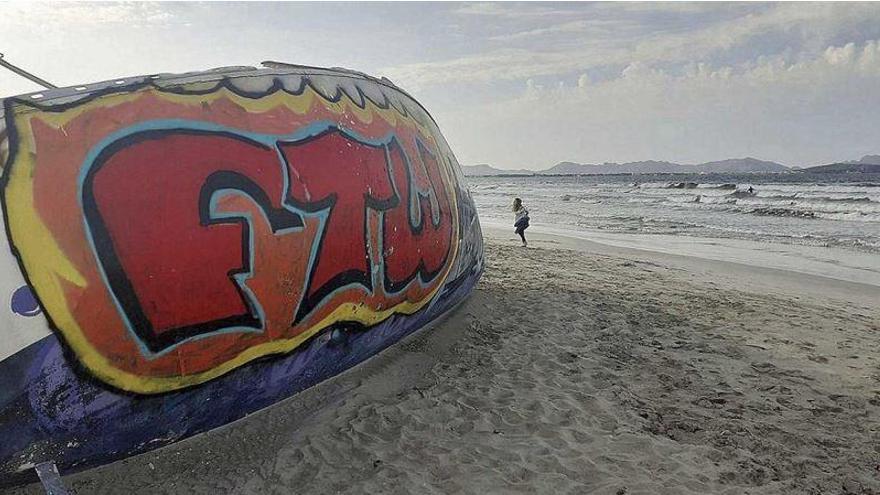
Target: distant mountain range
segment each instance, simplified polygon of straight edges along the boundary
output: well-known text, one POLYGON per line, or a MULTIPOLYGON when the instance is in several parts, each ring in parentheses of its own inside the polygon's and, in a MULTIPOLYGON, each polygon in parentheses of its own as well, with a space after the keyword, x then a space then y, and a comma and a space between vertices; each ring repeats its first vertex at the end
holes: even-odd
POLYGON ((523 169, 514 170, 498 169, 486 164, 477 164, 479 165, 466 166, 464 165, 461 167, 466 176, 483 176, 506 175, 533 175, 539 173, 535 171, 523 169))
POLYGON ((561 162, 551 168, 541 171, 523 170, 509 170, 497 169, 486 164, 462 167, 466 176, 516 175, 592 175, 615 174, 693 173, 771 173, 789 171, 787 167, 778 163, 750 158, 743 158, 703 163, 698 165, 686 165, 663 161, 645 161, 624 163, 584 164, 569 162, 561 162))
POLYGON ((858 160, 813 167, 802 169, 805 171, 815 173, 880 173, 880 155, 867 155, 858 160))
POLYGON ((684 173, 768 173, 797 172, 833 173, 844 172, 880 172, 880 155, 867 155, 860 160, 800 169, 792 169, 776 162, 759 160, 750 157, 709 162, 693 165, 688 165, 662 161, 645 161, 624 163, 584 164, 569 162, 561 162, 546 170, 536 171, 523 169, 513 170, 498 169, 486 164, 462 167, 466 176, 522 175, 588 175, 633 174, 684 173))
POLYGON ((864 155, 860 160, 844 162, 845 163, 859 164, 880 165, 880 155, 864 155))

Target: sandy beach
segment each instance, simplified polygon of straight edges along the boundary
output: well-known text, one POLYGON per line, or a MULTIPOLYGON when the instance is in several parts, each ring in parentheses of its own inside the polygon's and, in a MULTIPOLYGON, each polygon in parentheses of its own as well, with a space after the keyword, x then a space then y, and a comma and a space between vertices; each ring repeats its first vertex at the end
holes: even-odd
MULTIPOLYGON (((880 287, 805 274, 615 247, 548 235, 533 235, 529 249, 520 248, 510 232, 487 229, 487 270, 475 294, 444 322, 405 341, 352 371, 226 427, 105 467, 65 477, 65 483, 74 493, 598 493, 603 494, 880 493, 880 287)), ((37 485, 7 492, 41 493, 37 485)))

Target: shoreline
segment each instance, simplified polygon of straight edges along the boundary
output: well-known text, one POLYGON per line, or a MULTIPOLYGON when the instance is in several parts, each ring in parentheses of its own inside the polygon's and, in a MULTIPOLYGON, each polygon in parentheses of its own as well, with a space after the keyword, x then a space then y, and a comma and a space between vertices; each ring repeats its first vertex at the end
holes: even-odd
MULTIPOLYGON (((833 263, 831 256, 841 250, 834 248, 813 248, 826 252, 822 258, 797 257, 797 250, 785 250, 791 246, 749 241, 735 240, 738 256, 726 257, 729 252, 721 248, 728 239, 700 238, 654 234, 626 234, 565 231, 539 226, 535 229, 529 228, 526 232, 531 247, 556 247, 587 253, 612 256, 637 257, 665 263, 672 267, 715 279, 717 283, 732 289, 743 288, 746 283, 750 289, 768 292, 778 292, 793 296, 835 300, 856 303, 869 309, 876 308, 880 297, 880 256, 866 255, 859 264, 842 273, 839 266, 833 263), (675 248, 691 243, 691 241, 703 243, 703 249, 697 251, 685 249, 680 253, 673 252, 675 248), (659 244, 670 237, 677 242, 665 248, 659 244), (775 261, 782 261, 782 268, 767 266, 775 261), (823 268, 832 272, 822 274, 823 268)), ((516 246, 519 242, 511 228, 491 223, 483 226, 484 237, 516 246)))

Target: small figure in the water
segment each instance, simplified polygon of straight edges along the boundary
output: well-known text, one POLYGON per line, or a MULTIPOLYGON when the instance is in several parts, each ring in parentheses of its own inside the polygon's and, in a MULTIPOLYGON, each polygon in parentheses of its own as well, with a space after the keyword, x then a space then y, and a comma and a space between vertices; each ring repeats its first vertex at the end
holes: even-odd
POLYGON ((529 227, 529 211, 522 205, 522 201, 519 197, 514 199, 512 210, 515 214, 515 221, 514 225, 515 229, 515 233, 521 237, 523 247, 527 247, 527 242, 524 233, 525 229, 529 227))
POLYGON ((748 193, 751 195, 754 194, 754 188, 750 185, 748 189, 748 193))

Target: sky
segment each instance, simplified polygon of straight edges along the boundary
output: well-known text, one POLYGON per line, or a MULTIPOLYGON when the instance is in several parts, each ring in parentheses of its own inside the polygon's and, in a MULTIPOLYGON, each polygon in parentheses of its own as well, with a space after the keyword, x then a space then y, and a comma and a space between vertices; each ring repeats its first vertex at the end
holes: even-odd
MULTIPOLYGON (((560 161, 591 163, 661 160, 690 163, 749 156, 795 166, 816 165, 880 154, 880 3, 631 3, 262 3, 258 2, 164 3, 0 3, 0 52, 10 61, 62 87, 121 77, 239 65, 257 65, 264 60, 353 69, 389 78, 429 109, 462 164, 488 163, 499 168, 545 169, 560 161)), ((40 87, 0 69, 0 97, 36 91, 40 87)))

